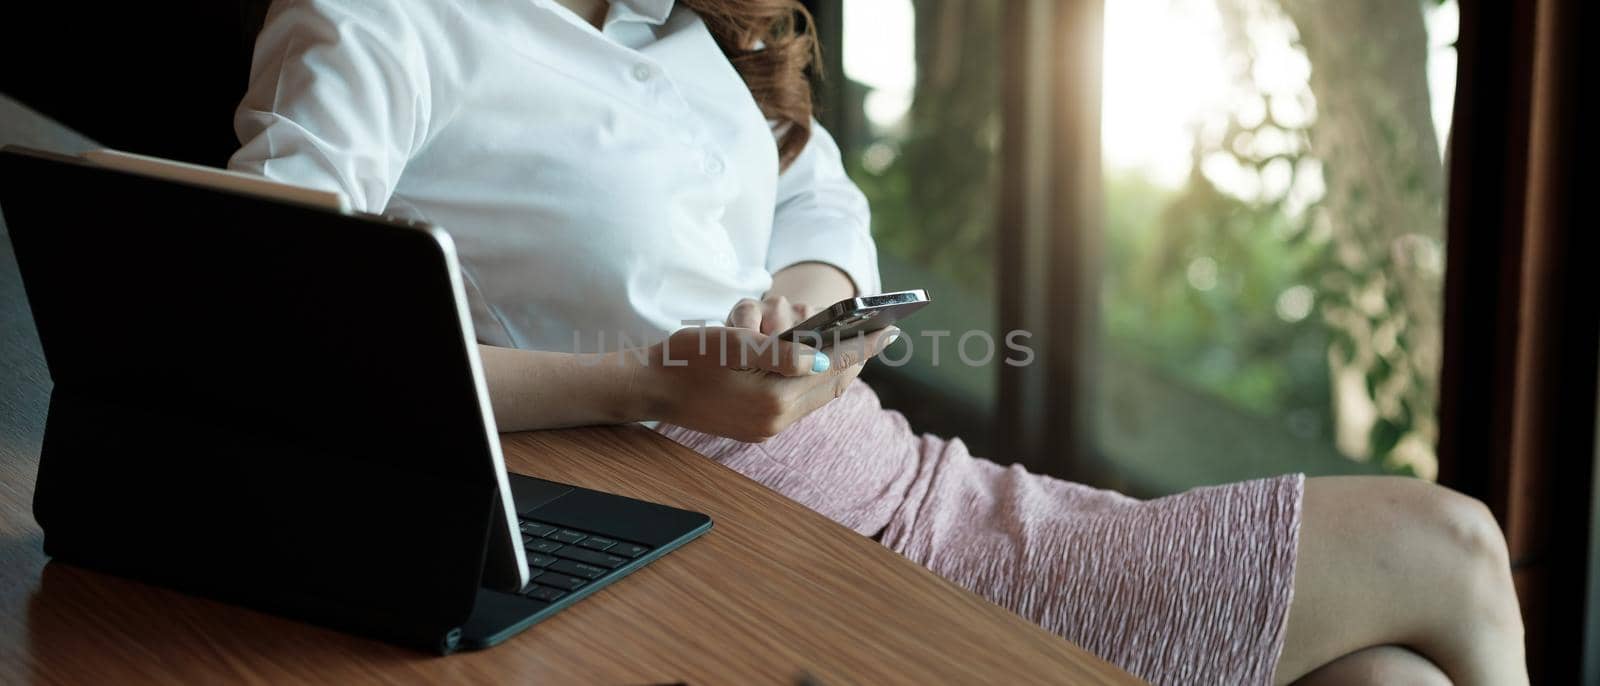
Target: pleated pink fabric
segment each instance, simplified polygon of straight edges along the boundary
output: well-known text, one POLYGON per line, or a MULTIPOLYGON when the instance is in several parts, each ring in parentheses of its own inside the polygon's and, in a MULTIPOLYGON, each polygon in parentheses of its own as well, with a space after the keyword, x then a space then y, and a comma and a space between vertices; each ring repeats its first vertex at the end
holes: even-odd
POLYGON ((763 444, 748 444, 669 425, 659 427, 663 434, 862 534, 879 537, 885 546, 1155 684, 1269 684, 1281 649, 1293 582, 1304 479, 1300 474, 1199 489, 1147 502, 972 457, 960 440, 914 434, 900 413, 882 409, 873 390, 858 381, 846 394, 763 444))

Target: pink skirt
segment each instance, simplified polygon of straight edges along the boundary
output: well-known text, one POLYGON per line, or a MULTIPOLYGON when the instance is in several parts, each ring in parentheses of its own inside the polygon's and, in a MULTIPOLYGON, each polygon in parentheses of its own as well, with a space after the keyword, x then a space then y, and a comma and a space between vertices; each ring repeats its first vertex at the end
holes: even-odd
POLYGON ((1282 644, 1291 599, 1304 479, 1299 475, 1202 488, 1148 502, 972 457, 960 440, 914 434, 900 413, 884 410, 868 385, 858 382, 844 395, 763 444, 749 444, 664 424, 661 433, 864 535, 877 536, 885 546, 1155 684, 1270 684, 1282 644))

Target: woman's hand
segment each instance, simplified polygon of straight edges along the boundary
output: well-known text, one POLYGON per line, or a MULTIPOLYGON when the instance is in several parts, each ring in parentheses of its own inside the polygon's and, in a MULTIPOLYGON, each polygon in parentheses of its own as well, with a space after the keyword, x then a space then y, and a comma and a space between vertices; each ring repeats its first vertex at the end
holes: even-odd
POLYGON ((833 304, 856 295, 855 287, 848 276, 838 268, 822 262, 802 262, 782 269, 773 275, 772 286, 761 300, 745 299, 735 305, 726 322, 730 326, 751 329, 769 335, 778 334, 833 304))
POLYGON ((817 308, 804 303, 791 303, 786 296, 769 294, 759 301, 747 298, 740 300, 733 308, 726 321, 727 326, 752 330, 770 336, 776 335, 785 331, 816 313, 817 308))
MULTIPOLYGON (((844 393, 867 359, 881 352, 899 333, 893 327, 866 336, 844 340, 825 353, 802 344, 780 341, 757 330, 738 327, 702 327, 681 330, 648 350, 649 358, 639 372, 637 387, 646 401, 645 415, 699 431, 750 442, 761 442, 778 434, 794 422, 844 393)), ((763 318, 761 327, 783 331, 784 309, 775 307, 773 325, 767 326, 763 318)))
POLYGON ((728 317, 729 328, 687 329, 652 347, 606 353, 580 354, 522 350, 480 345, 494 416, 502 432, 660 419, 705 432, 755 442, 765 440, 845 391, 869 358, 876 355, 899 335, 894 328, 843 342, 824 353, 801 344, 782 342, 772 338, 827 305, 854 294, 854 286, 841 270, 822 263, 806 261, 775 273, 772 291, 761 300, 742 300, 728 317))

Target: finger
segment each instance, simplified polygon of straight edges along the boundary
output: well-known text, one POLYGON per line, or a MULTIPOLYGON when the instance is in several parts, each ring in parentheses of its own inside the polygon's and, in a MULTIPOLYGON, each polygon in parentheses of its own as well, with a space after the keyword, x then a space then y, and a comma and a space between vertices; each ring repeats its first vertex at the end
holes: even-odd
POLYGON ((854 367, 847 367, 845 372, 840 374, 829 373, 806 378, 782 379, 782 383, 795 384, 790 390, 790 398, 788 408, 788 416, 793 417, 788 421, 796 421, 844 395, 856 380, 862 367, 858 365, 854 367))
POLYGON ((762 317, 759 329, 762 334, 772 335, 785 331, 792 327, 796 321, 793 317, 793 306, 784 295, 766 297, 762 303, 762 317))
POLYGON ((860 372, 865 361, 880 353, 898 338, 900 331, 895 327, 888 328, 869 334, 841 339, 839 344, 828 349, 829 367, 825 372, 786 380, 785 382, 792 385, 791 392, 797 397, 819 405, 842 395, 860 372))
POLYGON ((863 366, 858 365, 851 367, 845 367, 842 372, 819 375, 818 383, 807 389, 803 393, 794 403, 798 406, 811 407, 818 407, 842 396, 858 378, 863 366))
POLYGON ((900 329, 891 326, 868 334, 843 338, 828 350, 831 360, 831 374, 842 374, 846 370, 861 364, 882 352, 900 335, 900 329))
POLYGON ((732 309, 726 322, 728 326, 746 329, 757 329, 763 320, 762 304, 754 299, 746 298, 740 300, 732 309))
POLYGON ((781 340, 755 332, 729 329, 723 337, 723 355, 729 367, 758 369, 788 377, 816 375, 827 371, 833 365, 829 355, 804 344, 781 340))

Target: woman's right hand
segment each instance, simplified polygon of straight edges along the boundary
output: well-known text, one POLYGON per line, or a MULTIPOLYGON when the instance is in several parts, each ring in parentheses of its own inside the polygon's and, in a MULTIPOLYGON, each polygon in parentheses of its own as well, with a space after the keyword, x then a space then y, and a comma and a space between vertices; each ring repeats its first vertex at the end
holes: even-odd
POLYGON ((776 435, 802 417, 843 394, 867 360, 881 352, 899 333, 894 327, 840 342, 825 353, 802 344, 783 341, 751 329, 728 327, 699 327, 680 330, 647 350, 648 359, 635 378, 634 389, 645 403, 644 415, 703 432, 749 442, 761 442, 776 435))

